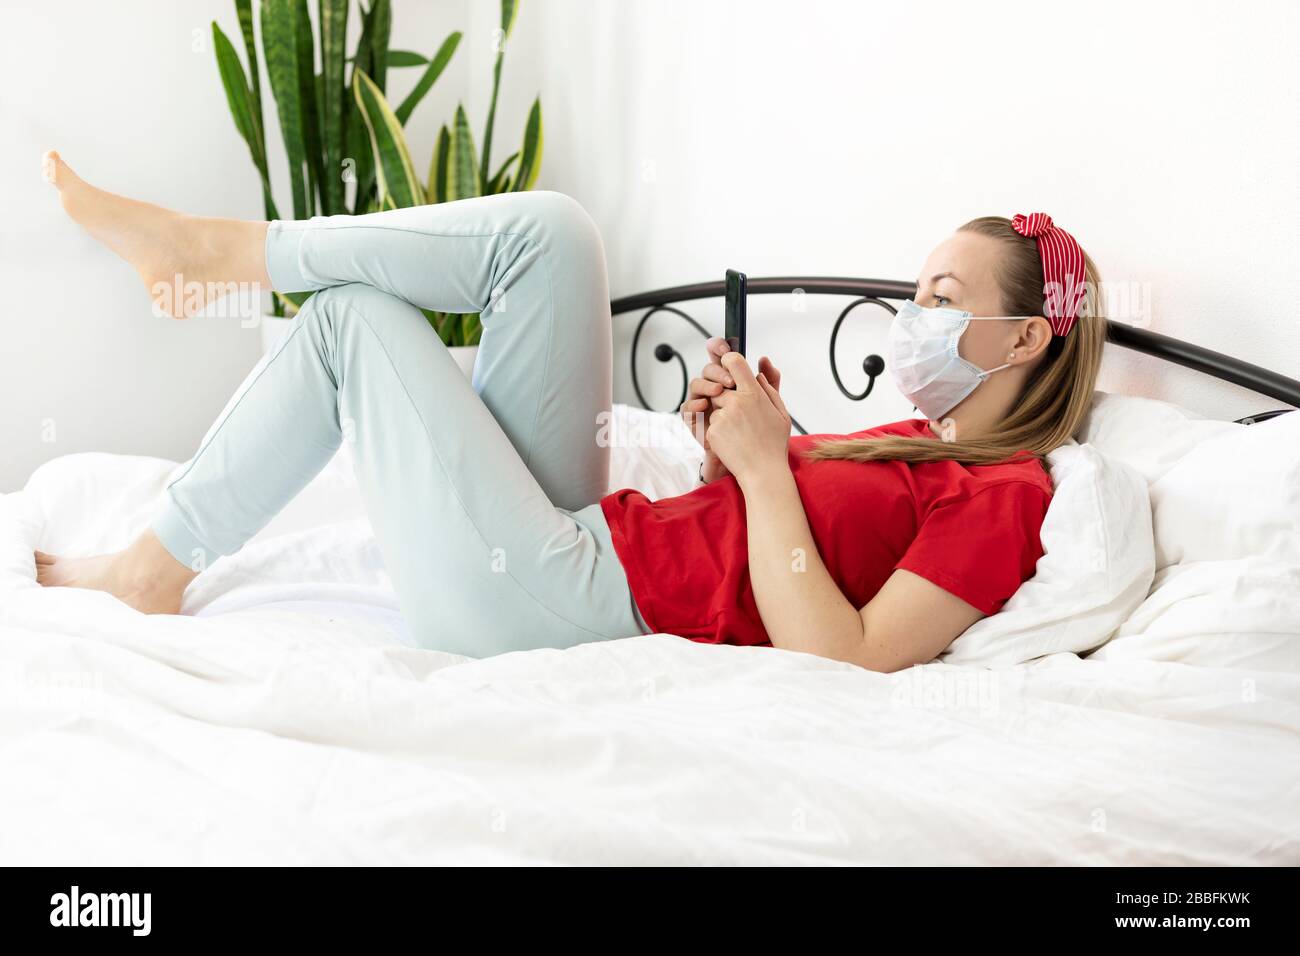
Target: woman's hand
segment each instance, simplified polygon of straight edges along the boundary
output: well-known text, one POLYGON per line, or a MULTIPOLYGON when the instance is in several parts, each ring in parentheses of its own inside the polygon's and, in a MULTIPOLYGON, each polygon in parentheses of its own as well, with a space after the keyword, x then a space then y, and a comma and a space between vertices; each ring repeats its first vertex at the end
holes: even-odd
POLYGON ((712 337, 706 343, 708 361, 697 378, 689 382, 687 399, 680 407, 680 416, 704 449, 705 455, 701 472, 706 483, 726 476, 728 472, 709 445, 707 435, 713 409, 712 400, 727 388, 735 386, 730 374, 720 363, 720 357, 731 349, 724 337, 712 337))
POLYGON ((768 377, 768 370, 774 373, 779 384, 779 374, 764 357, 760 362, 760 372, 756 378, 743 356, 728 350, 720 355, 718 362, 736 384, 735 390, 724 390, 713 398, 707 434, 708 446, 727 470, 743 486, 756 483, 767 477, 789 472, 788 448, 792 422, 777 388, 768 377))
MULTIPOLYGON (((706 350, 709 360, 698 377, 689 382, 687 399, 680 408, 681 417, 703 447, 705 455, 701 472, 706 484, 730 473, 711 447, 707 436, 714 406, 713 399, 736 385, 733 377, 720 360, 731 350, 725 338, 713 337, 706 342, 706 350)), ((773 387, 779 390, 781 378, 780 373, 767 357, 762 357, 759 364, 759 371, 773 387)))

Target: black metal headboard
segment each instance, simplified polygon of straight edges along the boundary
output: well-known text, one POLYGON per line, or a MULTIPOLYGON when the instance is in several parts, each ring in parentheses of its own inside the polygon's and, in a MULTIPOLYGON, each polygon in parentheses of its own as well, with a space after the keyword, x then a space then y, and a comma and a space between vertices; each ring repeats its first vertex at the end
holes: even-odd
MULTIPOLYGON (((1287 404, 1300 407, 1300 381, 1241 360, 1161 334, 1108 320, 1108 342, 1209 375, 1287 404)), ((841 326, 852 310, 867 304, 878 305, 892 314, 897 310, 888 300, 906 300, 915 295, 916 287, 912 282, 841 277, 775 277, 748 279, 749 295, 778 293, 832 295, 853 297, 837 316, 830 335, 828 351, 831 373, 838 388, 850 400, 861 401, 871 393, 877 377, 885 370, 885 362, 880 355, 868 355, 861 365, 868 378, 865 389, 856 393, 845 386, 836 363, 836 344, 841 326)), ((614 316, 645 309, 636 327, 631 346, 631 381, 641 407, 649 408, 638 378, 637 360, 643 332, 650 318, 661 313, 674 314, 707 338, 710 332, 676 304, 724 296, 725 282, 720 280, 650 291, 617 299, 610 304, 614 316)), ((682 376, 681 403, 685 398, 690 375, 684 357, 669 343, 656 344, 653 355, 661 362, 678 361, 682 376)), ((1246 425, 1294 410, 1288 408, 1263 412, 1238 420, 1246 425)), ((796 421, 795 428, 804 435, 807 431, 796 421)))

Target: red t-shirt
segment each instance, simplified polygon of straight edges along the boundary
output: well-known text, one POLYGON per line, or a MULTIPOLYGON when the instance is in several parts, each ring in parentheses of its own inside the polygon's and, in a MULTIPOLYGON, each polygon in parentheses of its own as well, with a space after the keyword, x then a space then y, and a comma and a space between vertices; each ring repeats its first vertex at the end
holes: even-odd
MULTIPOLYGON (((988 615, 996 612, 1034 571, 1042 550, 1038 534, 1052 493, 1050 478, 1034 459, 977 467, 950 461, 928 463, 823 461, 806 459, 799 453, 827 438, 930 434, 926 420, 911 419, 846 435, 798 436, 789 441, 789 461, 817 549, 833 580, 856 608, 866 605, 897 567, 918 574, 988 615)), ((725 477, 680 496, 652 501, 631 488, 613 492, 600 502, 640 613, 651 628, 701 642, 746 645, 770 645, 755 601, 749 577, 745 501, 735 478, 725 477)))

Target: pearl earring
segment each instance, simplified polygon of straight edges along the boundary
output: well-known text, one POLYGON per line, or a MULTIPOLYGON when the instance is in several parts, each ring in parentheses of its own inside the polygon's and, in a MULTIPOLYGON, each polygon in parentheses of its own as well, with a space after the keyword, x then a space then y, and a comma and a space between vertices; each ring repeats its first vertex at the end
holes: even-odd
POLYGON ((1012 361, 1015 359, 1015 355, 1014 351, 1010 353, 1008 357, 1008 361, 1012 361))

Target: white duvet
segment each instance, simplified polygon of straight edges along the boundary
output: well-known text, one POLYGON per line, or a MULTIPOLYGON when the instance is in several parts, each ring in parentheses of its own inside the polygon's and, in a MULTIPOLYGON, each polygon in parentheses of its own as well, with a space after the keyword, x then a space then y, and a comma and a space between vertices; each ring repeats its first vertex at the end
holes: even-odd
MULTIPOLYGON (((666 635, 474 660, 412 648, 344 464, 336 463, 245 551, 214 566, 189 592, 183 617, 142 617, 100 593, 35 587, 31 548, 87 553, 122 545, 144 523, 171 462, 86 454, 57 460, 38 472, 24 492, 0 498, 0 864, 461 863, 1297 864, 1300 852, 1300 673, 1131 659, 1089 660, 1067 652, 1019 665, 933 664, 891 676, 775 649, 704 646, 666 635)), ((642 486, 677 481, 669 469, 640 476, 642 486)))

